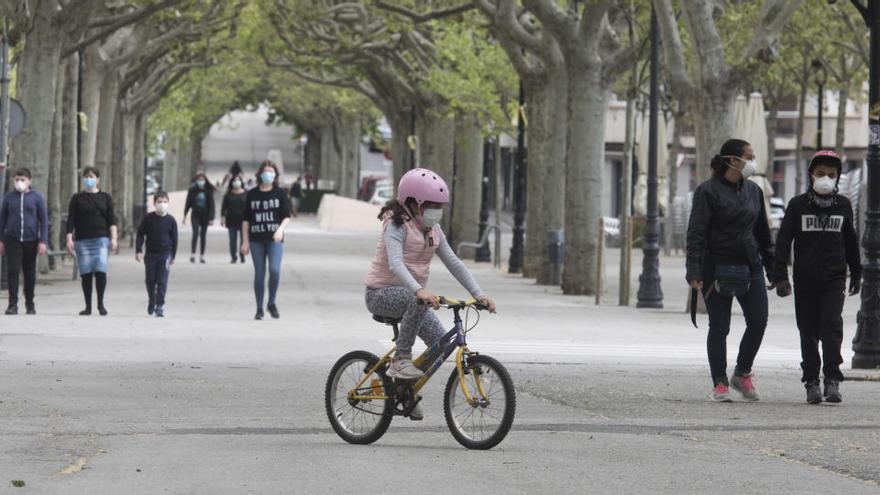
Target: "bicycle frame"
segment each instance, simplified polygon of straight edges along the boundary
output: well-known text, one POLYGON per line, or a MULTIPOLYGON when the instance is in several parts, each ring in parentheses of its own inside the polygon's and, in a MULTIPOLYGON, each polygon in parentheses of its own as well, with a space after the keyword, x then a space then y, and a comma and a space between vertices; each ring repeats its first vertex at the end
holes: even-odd
MULTIPOLYGON (((468 348, 462 320, 460 316, 460 312, 466 304, 459 303, 451 306, 454 314, 454 327, 432 344, 417 358, 412 362, 415 366, 424 371, 424 375, 413 384, 413 393, 417 394, 425 385, 448 358, 457 350, 455 362, 459 378, 459 382, 466 400, 472 404, 475 400, 465 384, 464 375, 464 355, 473 354, 468 348)), ((361 401, 372 400, 389 400, 387 395, 370 394, 362 395, 358 393, 367 381, 370 376, 390 361, 391 357, 396 350, 396 346, 390 349, 375 365, 368 370, 349 393, 349 399, 361 401)), ((480 380, 475 380, 477 390, 483 400, 488 400, 480 380)), ((369 390, 373 390, 372 385, 369 390)))

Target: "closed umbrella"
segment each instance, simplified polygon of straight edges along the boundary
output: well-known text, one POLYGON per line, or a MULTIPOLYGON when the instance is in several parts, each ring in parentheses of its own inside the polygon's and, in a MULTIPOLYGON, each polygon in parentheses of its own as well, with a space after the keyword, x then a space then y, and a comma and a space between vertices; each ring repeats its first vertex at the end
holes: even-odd
POLYGON ((751 144, 756 156, 757 171, 750 179, 761 187, 764 194, 765 208, 768 223, 772 226, 772 220, 769 215, 770 211, 769 200, 774 194, 774 190, 767 176, 772 157, 768 157, 768 137, 766 128, 765 111, 762 95, 758 93, 752 93, 749 98, 745 121, 745 133, 741 136, 751 144))
MULTIPOLYGON (((640 215, 645 215, 647 211, 647 192, 648 170, 649 140, 649 129, 650 121, 649 116, 646 112, 642 117, 636 152, 638 163, 638 175, 634 206, 636 213, 640 215)), ((666 185, 668 154, 667 141, 666 137, 667 131, 665 118, 659 114, 658 123, 658 151, 657 155, 658 177, 658 205, 661 212, 667 212, 668 195, 666 185)))

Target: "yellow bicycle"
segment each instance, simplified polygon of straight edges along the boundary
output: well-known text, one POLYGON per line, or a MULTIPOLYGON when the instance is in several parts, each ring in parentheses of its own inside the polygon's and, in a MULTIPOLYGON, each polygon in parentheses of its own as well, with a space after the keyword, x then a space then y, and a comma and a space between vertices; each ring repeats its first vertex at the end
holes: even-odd
MULTIPOLYGON (((447 425, 456 440, 469 449, 490 449, 502 441, 510 430, 514 419, 516 404, 514 385, 506 368, 497 360, 470 350, 466 343, 466 335, 476 324, 467 329, 460 312, 487 309, 474 300, 462 301, 441 297, 437 299, 441 306, 453 310, 455 326, 425 350, 413 363, 425 373, 419 380, 394 380, 386 375, 395 347, 380 358, 368 351, 353 351, 341 357, 332 368, 326 384, 325 403, 328 419, 335 432, 345 441, 355 444, 369 444, 379 439, 387 430, 394 416, 408 417, 421 398, 419 392, 450 355, 455 354, 455 368, 449 377, 444 393, 444 412, 447 425)), ((374 314, 374 320, 393 327, 395 342, 398 335, 399 319, 374 314)))

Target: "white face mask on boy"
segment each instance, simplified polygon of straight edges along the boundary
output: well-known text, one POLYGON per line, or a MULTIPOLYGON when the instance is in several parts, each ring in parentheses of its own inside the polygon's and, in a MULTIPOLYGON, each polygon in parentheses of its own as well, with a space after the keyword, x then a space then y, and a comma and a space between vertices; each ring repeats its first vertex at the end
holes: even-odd
POLYGON ((824 176, 822 177, 813 177, 813 189, 817 194, 822 195, 826 195, 830 194, 835 191, 836 185, 836 181, 830 177, 824 176))

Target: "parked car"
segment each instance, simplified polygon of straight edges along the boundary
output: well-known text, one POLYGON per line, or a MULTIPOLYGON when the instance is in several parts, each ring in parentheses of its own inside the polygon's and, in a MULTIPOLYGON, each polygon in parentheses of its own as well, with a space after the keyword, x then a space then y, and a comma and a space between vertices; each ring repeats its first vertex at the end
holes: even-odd
POLYGON ((372 195, 369 200, 369 204, 379 205, 383 205, 393 198, 394 194, 394 188, 389 180, 379 180, 376 184, 372 195))
POLYGON ((771 233, 774 241, 779 230, 785 213, 785 203, 783 199, 778 197, 770 197, 770 210, 769 214, 771 219, 771 233))

